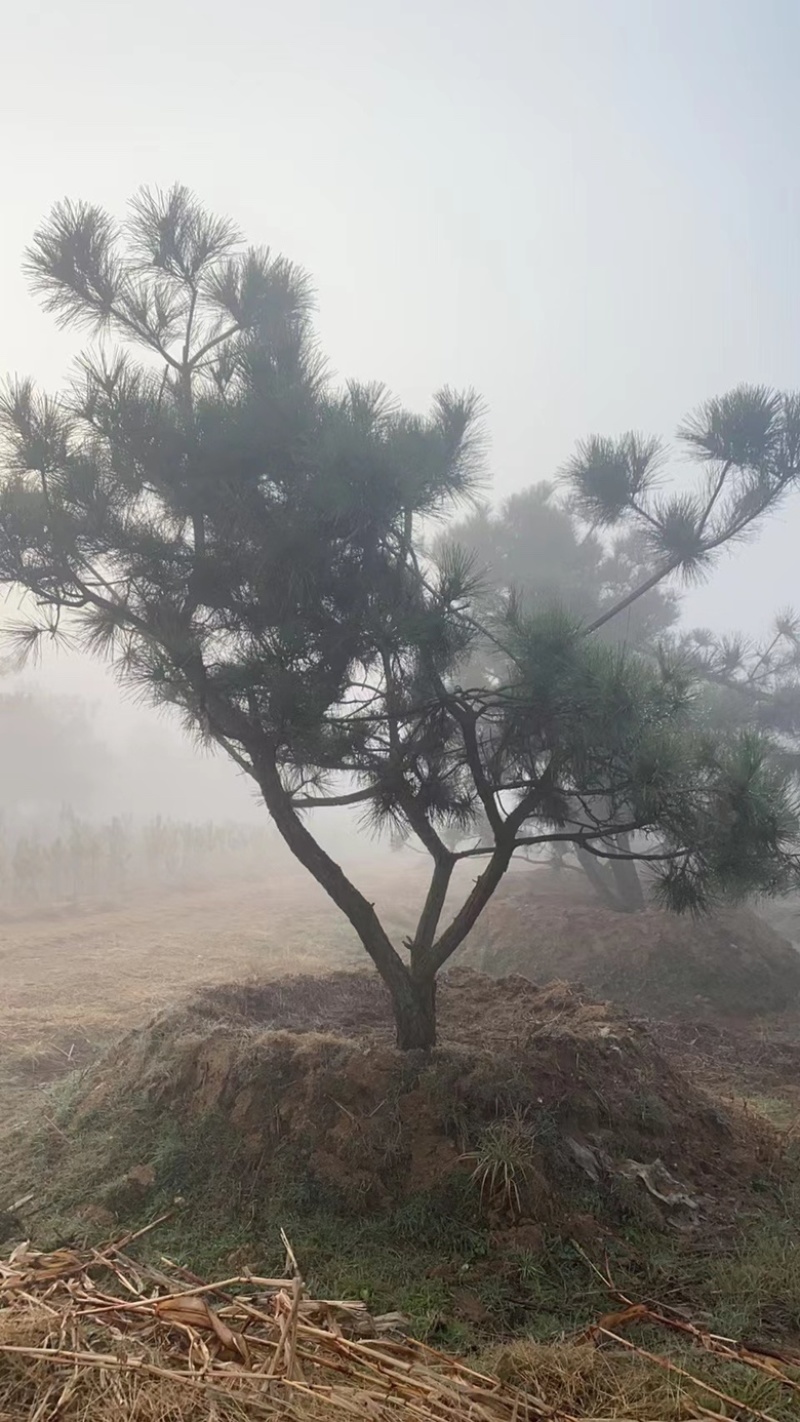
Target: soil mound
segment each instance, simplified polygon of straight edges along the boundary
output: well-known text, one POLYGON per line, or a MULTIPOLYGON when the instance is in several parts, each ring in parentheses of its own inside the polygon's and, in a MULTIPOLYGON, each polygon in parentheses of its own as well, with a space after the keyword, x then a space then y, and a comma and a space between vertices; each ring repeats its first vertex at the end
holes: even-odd
POLYGON ((674 915, 652 908, 636 914, 617 913, 592 900, 553 889, 551 873, 533 870, 509 877, 480 919, 459 961, 493 975, 517 973, 540 983, 556 978, 582 983, 592 993, 648 1017, 756 1016, 800 1005, 800 952, 748 907, 724 908, 703 919, 674 915))
POLYGON ((13 1199, 35 1184, 41 1218, 132 1221, 179 1198, 193 1210, 218 1218, 245 1213, 255 1228, 275 1230, 282 1210, 402 1213, 416 1230, 421 1210, 462 1212, 471 1225, 509 1230, 572 1229, 589 1205, 597 1219, 692 1224, 718 1211, 731 1212, 772 1148, 770 1131, 718 1110, 663 1056, 644 1028, 564 984, 541 990, 521 978, 498 981, 464 970, 453 973, 440 987, 442 1044, 432 1056, 401 1054, 392 1046, 386 995, 376 977, 347 973, 211 989, 182 1010, 166 1012, 126 1037, 94 1065, 57 1089, 40 1126, 21 1132, 5 1151, 1 1191, 13 1199))

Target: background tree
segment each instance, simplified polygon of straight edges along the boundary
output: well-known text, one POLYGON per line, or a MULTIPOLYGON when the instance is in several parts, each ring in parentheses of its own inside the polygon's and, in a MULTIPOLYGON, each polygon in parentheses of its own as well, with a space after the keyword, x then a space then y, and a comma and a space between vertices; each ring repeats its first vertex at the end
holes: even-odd
MULTIPOLYGON (((507 499, 496 511, 485 503, 453 526, 440 541, 441 547, 457 543, 473 551, 483 571, 485 611, 513 594, 529 609, 562 607, 589 623, 646 581, 652 550, 638 527, 604 540, 577 518, 572 504, 553 483, 541 482, 507 499)), ((800 767, 800 624, 792 610, 780 614, 762 639, 716 634, 707 629, 673 633, 681 609, 678 589, 662 582, 628 606, 625 614, 601 625, 598 635, 652 657, 664 641, 685 658, 702 685, 705 713, 718 730, 757 728, 776 737, 774 752, 784 767, 796 774, 800 767)), ((634 858, 616 858, 603 863, 583 849, 571 850, 604 904, 618 911, 633 912, 645 907, 646 899, 634 858)), ((488 640, 475 651, 466 678, 496 680, 502 660, 495 646, 488 640)), ((476 827, 480 838, 488 837, 489 826, 483 818, 476 827)), ((631 847, 624 835, 616 846, 625 854, 631 847)), ((563 862, 564 848, 555 846, 556 862, 563 862)))
POLYGON ((715 634, 707 629, 695 629, 676 640, 676 646, 705 686, 705 699, 709 714, 715 722, 731 728, 755 727, 773 736, 775 754, 785 769, 797 776, 800 772, 800 618, 789 608, 776 616, 767 632, 759 638, 715 634))
MULTIPOLYGON (((581 522, 553 483, 541 482, 508 498, 496 512, 484 504, 458 523, 440 540, 440 549, 457 544, 472 551, 484 577, 484 616, 492 616, 512 594, 529 610, 561 607, 588 624, 621 602, 648 579, 652 551, 641 527, 630 527, 605 540, 581 522)), ((553 858, 561 866, 567 851, 573 854, 603 904, 619 912, 637 912, 647 905, 635 858, 630 856, 630 839, 622 834, 615 845, 618 856, 604 861, 580 846, 554 845, 553 858)), ((679 599, 676 589, 664 581, 627 605, 625 613, 598 628, 597 637, 650 655, 679 617, 679 599)), ((503 658, 494 642, 487 639, 473 651, 470 663, 460 673, 470 685, 486 680, 490 683, 503 677, 503 658)), ((488 842, 492 831, 484 816, 475 827, 480 841, 488 842)))
POLYGON ((33 695, 24 691, 10 691, 0 695, 0 808, 4 819, 12 823, 51 820, 67 807, 78 814, 91 809, 111 764, 111 757, 95 728, 89 707, 79 700, 67 697, 33 695))
POLYGON ((425 419, 398 409, 380 386, 335 387, 327 378, 311 328, 309 282, 286 260, 240 246, 232 224, 209 216, 183 188, 139 193, 120 232, 107 214, 87 204, 60 204, 36 236, 27 261, 35 288, 63 324, 88 327, 128 346, 83 356, 76 384, 58 400, 39 394, 28 381, 12 385, 3 403, 6 457, 0 504, 0 578, 26 587, 37 610, 14 634, 21 653, 63 634, 112 659, 122 679, 157 701, 177 706, 192 729, 217 742, 256 783, 284 841, 346 915, 390 990, 401 1047, 430 1047, 435 1040, 436 974, 468 934, 518 849, 567 842, 608 858, 620 833, 642 835, 664 899, 676 908, 700 908, 719 892, 778 886, 793 869, 797 818, 786 780, 769 758, 769 743, 754 733, 711 737, 695 715, 691 681, 677 663, 649 663, 593 635, 672 573, 705 571, 717 550, 764 515, 796 480, 800 466, 800 403, 796 398, 744 388, 704 407, 680 436, 708 472, 692 494, 658 494, 659 445, 630 436, 580 445, 567 473, 572 493, 587 523, 646 538, 653 573, 586 624, 560 613, 529 615, 510 597, 484 625, 477 617, 472 561, 456 549, 430 559, 421 544, 421 524, 473 491, 482 466, 478 400, 443 390, 425 419), (362 802, 371 823, 411 829, 432 859, 429 887, 416 930, 406 944, 392 944, 371 904, 311 835, 303 810, 362 802), (494 685, 465 686, 458 673, 487 635, 503 654, 503 675, 494 685), (467 896, 441 927, 454 867, 466 857, 486 860, 467 896), (491 826, 492 844, 454 852, 443 838, 449 827, 473 824, 479 810, 491 826))
MULTIPOLYGON (((645 582, 651 571, 652 552, 639 527, 629 527, 604 540, 592 528, 580 523, 569 502, 552 482, 542 481, 507 498, 497 511, 483 503, 447 531, 439 546, 456 544, 473 551, 478 565, 482 569, 486 599, 495 602, 515 591, 526 607, 548 609, 558 606, 588 623, 621 601, 645 582)), ((647 650, 677 622, 680 600, 675 588, 663 582, 629 604, 623 618, 614 618, 597 634, 637 650, 647 650)), ((491 667, 492 647, 482 649, 491 667)))
MULTIPOLYGON (((771 736, 774 763, 799 786, 800 782, 800 624, 796 614, 788 610, 777 615, 765 633, 756 639, 735 635, 720 636, 705 629, 696 629, 675 640, 698 679, 703 712, 712 726, 729 733, 755 727, 771 736)), ((798 899, 795 891, 759 904, 759 912, 780 932, 797 943, 798 939, 798 899)))

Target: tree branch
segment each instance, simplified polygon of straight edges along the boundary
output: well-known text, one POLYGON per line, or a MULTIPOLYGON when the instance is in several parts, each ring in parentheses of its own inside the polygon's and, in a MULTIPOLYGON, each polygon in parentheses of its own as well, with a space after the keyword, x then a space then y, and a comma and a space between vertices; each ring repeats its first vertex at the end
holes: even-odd
MULTIPOLYGON (((707 554, 722 546, 740 533, 769 508, 789 480, 788 475, 765 493, 756 506, 742 514, 731 524, 703 543, 700 552, 707 554)), ((672 558, 642 584, 602 614, 584 629, 586 635, 593 633, 629 607, 672 573, 679 569, 683 560, 679 558, 672 558)), ((701 519, 698 530, 701 537, 731 466, 731 461, 726 461, 701 519)))
POLYGON ((420 953, 418 971, 428 976, 434 976, 462 943, 491 898, 507 869, 514 851, 514 846, 502 841, 494 847, 488 864, 476 881, 471 892, 454 918, 438 939, 424 953, 420 953))
POLYGON ((371 786, 360 790, 335 796, 305 797, 301 799, 292 798, 291 803, 293 808, 299 810, 346 806, 364 802, 372 798, 379 793, 380 787, 376 786, 371 786))
POLYGON ((232 326, 224 330, 209 340, 192 355, 191 360, 192 367, 196 367, 199 361, 212 350, 236 334, 242 329, 240 323, 237 323, 232 326))
POLYGON ((723 464, 720 474, 717 480, 700 521, 699 528, 699 534, 703 533, 719 496, 722 491, 724 484, 732 464, 732 460, 726 460, 723 464))
POLYGON ((198 290, 196 281, 192 280, 189 283, 191 294, 188 310, 182 354, 182 364, 189 371, 191 364, 190 355, 191 339, 198 298, 198 290))
POLYGON ((675 558, 658 570, 640 586, 632 591, 603 613, 584 629, 585 635, 593 633, 617 616, 655 587, 660 582, 678 569, 681 563, 681 559, 675 558))
POLYGON ((425 955, 430 951, 442 913, 455 864, 455 856, 451 853, 446 859, 442 858, 435 862, 427 895, 414 937, 406 944, 410 949, 412 976, 416 976, 416 970, 425 963, 425 955))
POLYGON ((385 701, 385 718, 389 737, 390 757, 395 763, 396 773, 391 787, 411 827, 437 865, 446 863, 451 858, 451 852, 444 843, 428 819, 423 808, 419 805, 412 789, 407 785, 402 772, 402 750, 399 728, 399 720, 395 710, 396 694, 390 654, 382 647, 381 654, 386 688, 385 701))
POLYGON ((410 976, 408 970, 388 937, 372 905, 347 877, 339 865, 322 849, 294 810, 290 797, 283 787, 273 753, 264 745, 254 757, 254 773, 273 821, 288 847, 350 921, 365 949, 391 990, 402 997, 409 992, 410 976))
POLYGON ((685 848, 655 853, 629 853, 604 850, 596 845, 589 843, 583 843, 582 848, 595 857, 618 862, 640 862, 644 863, 666 861, 688 856, 691 852, 689 848, 685 848))
POLYGON ((452 714, 460 725, 467 763, 490 826, 495 835, 501 832, 504 822, 495 798, 495 791, 488 781, 481 758, 477 734, 477 725, 478 713, 467 707, 460 705, 457 698, 451 698, 449 703, 452 714))
MULTIPOLYGON (((608 827, 595 831, 560 831, 548 832, 535 836, 515 837, 512 842, 512 853, 518 849, 557 843, 575 844, 587 848, 589 843, 608 838, 610 833, 617 834, 635 832, 646 828, 640 822, 632 822, 626 825, 614 826, 612 831, 608 827)), ((494 852, 494 846, 490 845, 479 846, 454 853, 457 860, 490 855, 494 852)), ((639 858, 643 856, 632 855, 626 857, 639 858)), ((603 854, 598 857, 612 857, 603 854)))

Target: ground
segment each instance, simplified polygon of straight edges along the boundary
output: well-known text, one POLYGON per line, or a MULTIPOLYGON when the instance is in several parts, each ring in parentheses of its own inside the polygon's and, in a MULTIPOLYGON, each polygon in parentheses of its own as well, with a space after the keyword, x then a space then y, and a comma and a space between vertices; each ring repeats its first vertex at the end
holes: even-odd
MULTIPOLYGON (((519 979, 497 984, 458 968, 440 992, 442 1044, 433 1066, 397 1058, 381 986, 363 973, 361 950, 322 894, 299 872, 286 865, 263 881, 184 887, 149 901, 91 905, 6 920, 0 934, 0 1102, 7 1116, 0 1173, 0 1208, 32 1190, 37 1198, 21 1210, 30 1229, 55 1232, 51 1242, 97 1238, 164 1208, 174 1211, 159 1233, 158 1249, 204 1269, 280 1264, 279 1226, 287 1229, 318 1295, 362 1298, 377 1311, 400 1307, 435 1345, 487 1354, 511 1375, 566 1369, 563 1406, 576 1388, 611 1405, 593 1351, 543 1354, 503 1340, 534 1337, 547 1345, 617 1306, 599 1274, 610 1268, 614 1290, 680 1310, 729 1337, 800 1347, 800 1288, 796 1263, 800 1028, 795 1008, 761 1015, 688 1011, 638 1022, 577 986, 535 987, 519 979)), ((424 892, 422 864, 407 855, 361 865, 360 881, 399 940, 424 892)), ((524 867, 509 885, 509 902, 527 890, 524 867)), ((563 913, 547 883, 548 914, 563 913)), ((770 1394, 768 1411, 787 1417, 770 1394)))
MULTIPOLYGON (((113 903, 80 903, 41 913, 19 914, 0 922, 0 1078, 28 1087, 91 1059, 102 1045, 127 1026, 144 1021, 154 1011, 181 998, 190 987, 254 974, 272 976, 295 971, 319 972, 358 959, 358 944, 322 892, 290 864, 282 864, 280 871, 255 882, 247 879, 207 886, 197 883, 166 893, 113 903)), ((390 884, 390 876, 372 868, 365 880, 375 895, 390 884)))
POLYGON ((747 905, 726 906, 705 917, 668 914, 652 907, 639 914, 619 914, 597 901, 584 875, 564 869, 559 874, 540 866, 507 879, 480 918, 461 959, 494 975, 518 971, 543 983, 558 977, 583 983, 595 996, 612 999, 637 1015, 662 1019, 668 1017, 750 1018, 800 1006, 800 955, 789 941, 747 905))
MULTIPOLYGON (((244 877, 221 884, 196 881, 173 890, 106 902, 83 902, 0 917, 0 1081, 34 1085, 91 1059, 102 1045, 130 1025, 144 1021, 155 1010, 182 999, 188 989, 206 983, 229 982, 246 976, 272 977, 299 972, 323 973, 337 967, 363 965, 363 953, 352 931, 324 893, 290 857, 284 857, 260 879, 244 877)), ((355 860, 348 868, 375 905, 392 937, 399 942, 411 927, 427 887, 425 863, 412 853, 355 860)), ((469 881, 473 872, 464 869, 454 882, 451 902, 469 881)))

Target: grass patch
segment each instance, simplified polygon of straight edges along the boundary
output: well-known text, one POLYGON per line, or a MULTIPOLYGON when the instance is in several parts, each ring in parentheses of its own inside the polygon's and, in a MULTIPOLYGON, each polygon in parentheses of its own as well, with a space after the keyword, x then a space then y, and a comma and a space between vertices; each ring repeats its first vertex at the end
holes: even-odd
POLYGON ((781 1132, 796 1132, 800 1124, 800 1112, 797 1101, 783 1096, 782 1095, 752 1095, 742 1098, 744 1107, 760 1116, 781 1132))
POLYGON ((493 1205, 512 1219, 519 1219, 526 1211, 522 1205, 533 1207, 547 1196, 547 1188, 538 1170, 534 1128, 526 1110, 514 1107, 509 1115, 492 1122, 482 1131, 476 1150, 463 1156, 466 1162, 473 1165, 471 1179, 479 1189, 481 1203, 489 1208, 493 1205))
POLYGON ((707 1286, 720 1333, 736 1338, 766 1336, 779 1337, 796 1334, 800 1329, 800 1241, 797 1236, 800 1217, 800 1189, 788 1216, 772 1215, 758 1222, 736 1240, 731 1250, 707 1260, 707 1286))
MULTIPOLYGON (((682 1373, 666 1371, 638 1356, 587 1345, 536 1344, 526 1341, 504 1346, 481 1357, 479 1365, 512 1385, 525 1388, 546 1399, 549 1406, 576 1416, 607 1418, 636 1418, 638 1422, 681 1422, 698 1415, 698 1406, 722 1418, 732 1415, 723 1402, 697 1383, 704 1383, 741 1401, 745 1408, 765 1412, 779 1422, 793 1422, 797 1415, 797 1396, 790 1388, 743 1365, 719 1362, 692 1350, 671 1352, 670 1360, 682 1373)), ((799 1370, 789 1370, 791 1376, 800 1381, 799 1370)), ((747 1410, 737 1411, 737 1417, 747 1418, 747 1410)))
MULTIPOLYGON (((190 1181, 175 1214, 143 1247, 153 1261, 163 1254, 210 1279, 247 1267, 271 1277, 282 1272, 281 1228, 289 1235, 313 1297, 360 1298, 374 1314, 398 1310, 409 1316, 414 1335, 445 1349, 481 1352, 489 1340, 523 1336, 547 1343, 577 1332, 616 1305, 587 1260, 588 1251, 553 1228, 542 1228, 532 1247, 524 1228, 498 1231, 487 1221, 476 1183, 465 1176, 439 1190, 414 1194, 388 1214, 341 1213, 341 1201, 321 1194, 313 1178, 293 1179, 263 1200, 251 1182, 235 1181, 235 1168, 218 1174, 215 1193, 198 1196, 192 1187, 184 1143, 172 1159, 176 1172, 171 1183, 190 1181)), ((596 1263, 608 1264, 616 1288, 634 1300, 650 1299, 681 1308, 722 1336, 781 1340, 795 1337, 800 1313, 800 1186, 786 1197, 765 1197, 763 1214, 745 1221, 725 1246, 709 1240, 707 1252, 687 1249, 679 1237, 625 1222, 605 1236, 596 1263)), ((50 1219, 50 1244, 62 1244, 77 1238, 96 1242, 110 1230, 78 1213, 50 1219)), ((172 1189, 148 1197, 130 1223, 144 1222, 172 1203, 172 1189)), ((126 1189, 126 1176, 116 1186, 126 1189)))

